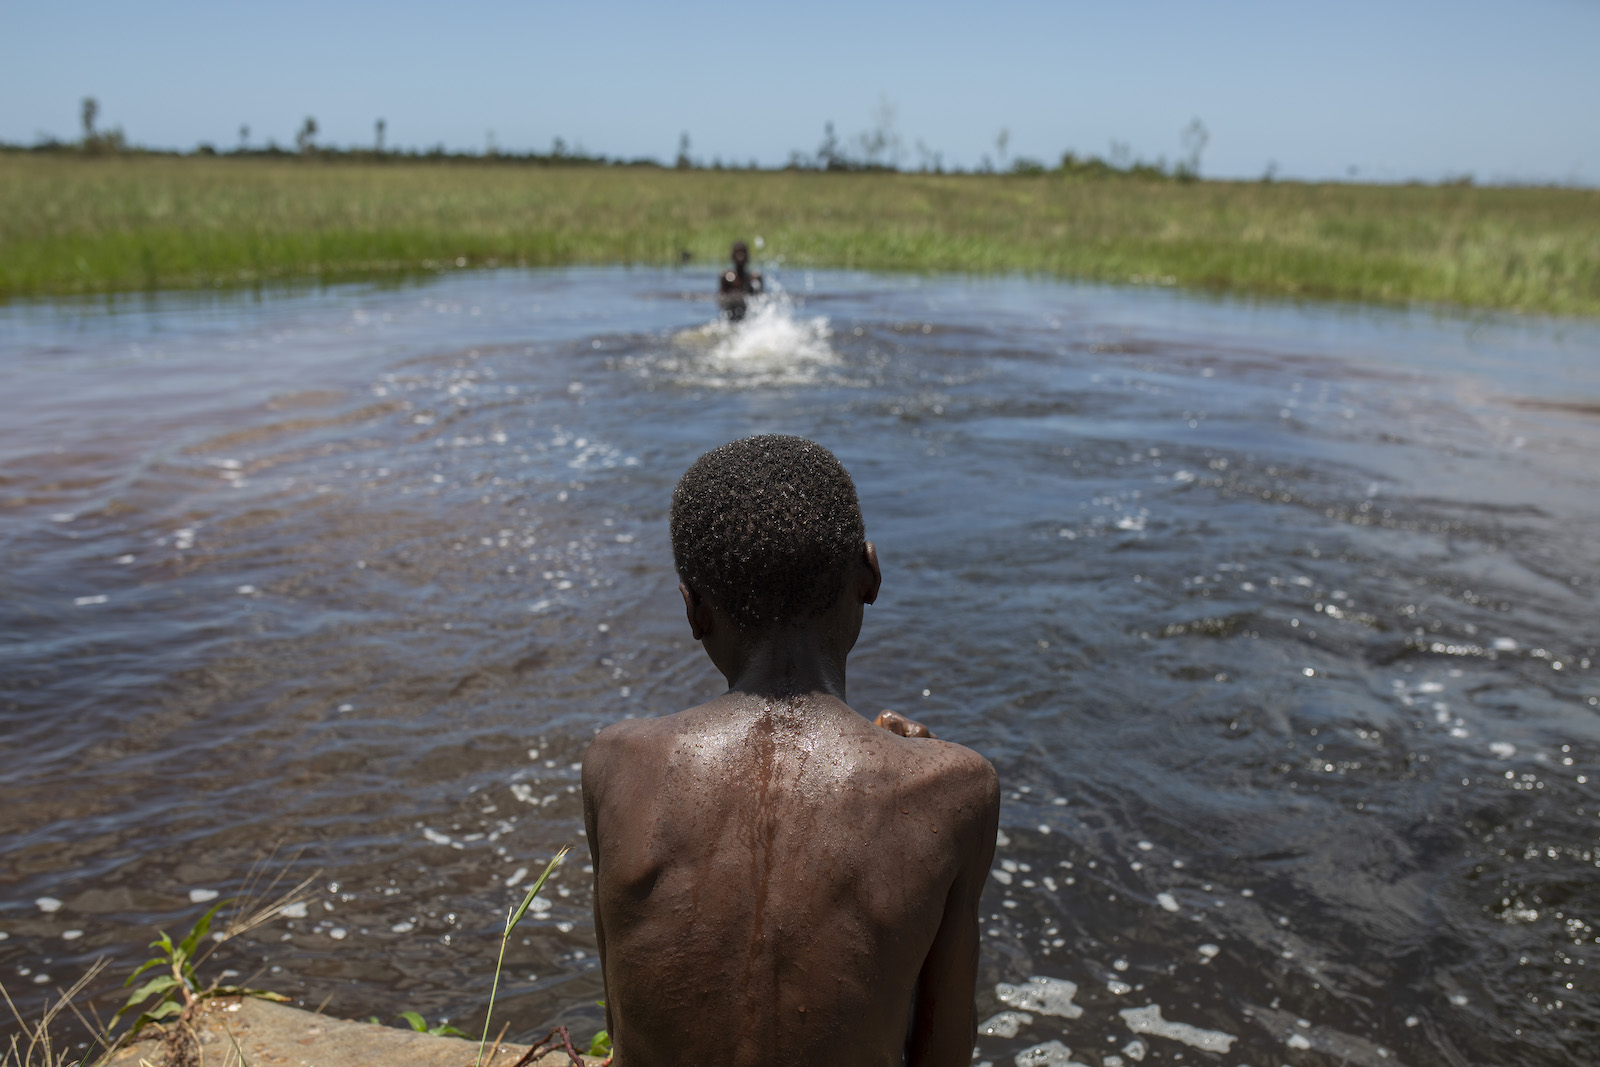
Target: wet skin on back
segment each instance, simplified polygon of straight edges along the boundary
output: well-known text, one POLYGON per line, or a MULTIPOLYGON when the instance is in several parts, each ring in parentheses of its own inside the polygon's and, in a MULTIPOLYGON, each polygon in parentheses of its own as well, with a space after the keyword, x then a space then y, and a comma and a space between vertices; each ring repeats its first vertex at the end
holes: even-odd
POLYGON ((851 584, 827 618, 754 641, 737 634, 688 589, 683 590, 692 628, 731 683, 727 694, 668 718, 620 722, 598 735, 586 755, 583 776, 586 823, 595 871, 595 918, 616 1067, 674 1064, 785 1065, 966 1065, 973 1045, 979 898, 993 854, 999 793, 992 766, 969 748, 925 737, 905 737, 868 721, 843 702, 843 662, 877 586, 877 561, 869 544, 860 582, 851 584))

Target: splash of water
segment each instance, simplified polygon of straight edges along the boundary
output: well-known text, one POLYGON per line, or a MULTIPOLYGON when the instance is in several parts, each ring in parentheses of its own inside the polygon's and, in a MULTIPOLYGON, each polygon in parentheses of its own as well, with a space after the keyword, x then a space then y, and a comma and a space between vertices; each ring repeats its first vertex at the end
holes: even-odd
POLYGON ((800 316, 792 299, 780 290, 756 297, 750 303, 746 317, 737 323, 720 319, 696 329, 681 332, 675 339, 679 346, 695 351, 691 361, 691 375, 701 384, 723 387, 808 383, 816 380, 821 369, 837 364, 837 357, 828 341, 833 334, 826 316, 800 316))

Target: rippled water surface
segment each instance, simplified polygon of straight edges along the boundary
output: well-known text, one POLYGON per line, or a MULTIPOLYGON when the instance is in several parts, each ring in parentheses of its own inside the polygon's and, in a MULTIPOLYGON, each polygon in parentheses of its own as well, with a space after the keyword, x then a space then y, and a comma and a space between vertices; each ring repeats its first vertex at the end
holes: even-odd
POLYGON ((584 744, 602 724, 699 703, 721 687, 681 620, 664 523, 672 483, 703 449, 755 431, 795 432, 829 444, 855 475, 886 579, 850 668, 854 705, 902 709, 992 758, 1004 784, 1003 834, 985 901, 978 1058, 1000 1064, 1590 1064, 1600 1023, 1600 615, 1600 330, 1585 324, 1221 303, 1166 292, 1034 283, 789 274, 794 299, 732 331, 709 325, 708 279, 693 272, 462 273, 413 287, 0 308, 0 979, 30 1005, 107 953, 120 979, 157 926, 180 930, 270 853, 295 876, 321 869, 311 907, 224 947, 215 964, 336 1014, 482 1021, 504 909, 556 846, 580 847, 512 945, 502 994, 514 1036, 566 1021, 585 1036, 601 1022, 577 783, 584 744))

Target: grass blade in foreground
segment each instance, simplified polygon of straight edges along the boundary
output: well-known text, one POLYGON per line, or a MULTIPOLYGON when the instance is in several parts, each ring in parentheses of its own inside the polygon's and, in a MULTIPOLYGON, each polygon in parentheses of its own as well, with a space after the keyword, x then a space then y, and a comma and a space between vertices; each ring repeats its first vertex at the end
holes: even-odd
POLYGON ((552 858, 529 890, 519 906, 509 912, 502 936, 492 988, 477 1059, 477 1067, 481 1067, 495 999, 497 995, 498 983, 503 963, 504 952, 510 936, 553 871, 562 861, 571 846, 564 846, 552 858))

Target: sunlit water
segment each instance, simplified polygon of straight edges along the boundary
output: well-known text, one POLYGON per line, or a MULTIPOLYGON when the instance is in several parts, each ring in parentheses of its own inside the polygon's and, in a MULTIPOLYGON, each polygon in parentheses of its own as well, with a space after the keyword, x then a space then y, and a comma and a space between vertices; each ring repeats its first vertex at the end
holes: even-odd
POLYGON ((983 909, 979 1058, 998 1064, 1589 1064, 1600 1027, 1600 692, 1593 663, 1600 640, 1600 330, 1586 324, 1217 302, 1172 293, 1047 283, 789 275, 790 292, 737 328, 710 324, 709 279, 693 272, 466 273, 411 287, 0 308, 0 979, 28 1005, 109 953, 116 985, 157 927, 180 931, 272 849, 295 876, 321 868, 313 904, 223 949, 215 966, 339 1015, 481 1022, 504 910, 555 847, 579 846, 512 944, 502 994, 514 1037, 566 1021, 584 1037, 601 1023, 577 777, 585 742, 605 723, 704 701, 720 684, 683 625, 664 525, 674 479, 705 448, 757 431, 799 432, 832 446, 855 475, 886 579, 850 669, 855 706, 904 710, 993 759, 1004 786, 1003 833, 983 909))

